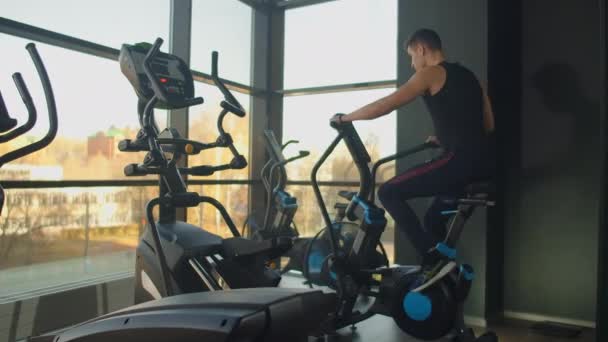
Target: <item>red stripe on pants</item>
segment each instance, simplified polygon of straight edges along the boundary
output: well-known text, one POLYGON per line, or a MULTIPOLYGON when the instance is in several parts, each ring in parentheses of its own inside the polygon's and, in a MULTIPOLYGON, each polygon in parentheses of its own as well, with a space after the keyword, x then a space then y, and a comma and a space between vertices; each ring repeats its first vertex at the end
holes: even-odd
POLYGON ((449 153, 444 157, 435 161, 425 164, 424 164, 419 167, 410 170, 403 174, 396 177, 389 182, 391 184, 399 183, 424 174, 441 167, 447 164, 453 157, 453 153, 449 153))

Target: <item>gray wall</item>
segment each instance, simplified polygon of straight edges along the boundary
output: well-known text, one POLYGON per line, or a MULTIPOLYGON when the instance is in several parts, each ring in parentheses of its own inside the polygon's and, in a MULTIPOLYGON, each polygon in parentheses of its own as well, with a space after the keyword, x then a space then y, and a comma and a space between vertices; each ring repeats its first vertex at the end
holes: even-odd
MULTIPOLYGON (((470 68, 484 83, 487 79, 487 0, 460 0, 457 5, 446 6, 446 0, 399 0, 398 43, 400 47, 410 34, 420 27, 434 28, 441 36, 449 61, 457 61, 470 68)), ((485 318, 486 230, 486 210, 478 210, 470 220, 461 238, 459 249, 459 260, 475 266, 476 278, 465 308, 467 315, 485 318)), ((433 133, 430 117, 421 100, 415 102, 398 110, 397 127, 397 150, 401 150, 422 142, 433 133)), ((396 261, 402 263, 417 262, 409 243, 397 229, 397 242, 396 261)), ((409 58, 401 47, 398 51, 398 84, 403 84, 412 74, 409 58)), ((427 153, 415 158, 398 162, 398 173, 403 171, 414 164, 427 158, 431 155, 427 153)), ((420 216, 425 212, 429 200, 416 200, 414 204, 420 216)))
POLYGON ((595 321, 599 186, 601 163, 599 98, 601 81, 599 48, 600 22, 598 2, 594 0, 576 1, 563 0, 549 1, 522 1, 522 59, 521 96, 522 104, 520 142, 521 148, 518 169, 510 170, 508 177, 511 184, 506 194, 508 201, 505 216, 505 265, 504 310, 588 321, 595 321))

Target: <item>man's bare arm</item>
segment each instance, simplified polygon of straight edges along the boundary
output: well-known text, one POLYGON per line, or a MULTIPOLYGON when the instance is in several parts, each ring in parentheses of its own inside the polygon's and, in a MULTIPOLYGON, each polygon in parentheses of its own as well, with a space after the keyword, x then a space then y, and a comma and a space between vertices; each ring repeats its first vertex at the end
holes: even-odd
POLYGON ((417 72, 404 84, 391 94, 365 106, 347 115, 343 116, 340 120, 344 122, 360 120, 370 120, 387 114, 399 107, 411 102, 417 97, 424 94, 431 86, 433 80, 437 75, 438 70, 434 67, 429 67, 417 72))

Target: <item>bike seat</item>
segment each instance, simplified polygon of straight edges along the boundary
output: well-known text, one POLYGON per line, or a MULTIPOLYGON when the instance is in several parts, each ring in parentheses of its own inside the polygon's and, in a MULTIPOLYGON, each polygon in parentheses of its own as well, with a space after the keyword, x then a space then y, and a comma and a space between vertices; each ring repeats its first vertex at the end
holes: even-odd
POLYGON ((223 256, 227 258, 235 258, 261 256, 264 256, 270 259, 273 259, 287 252, 293 245, 293 239, 285 236, 279 236, 265 240, 252 240, 239 237, 235 237, 222 240, 222 244, 223 256))
POLYGON ((495 184, 489 181, 480 181, 478 182, 471 183, 464 187, 464 195, 457 197, 451 196, 441 197, 441 199, 444 203, 456 205, 465 204, 463 205, 484 206, 494 206, 495 202, 493 198, 495 191, 495 184))
POLYGON ((358 193, 356 192, 354 192, 342 190, 338 192, 338 195, 343 198, 349 200, 347 201, 351 201, 353 197, 358 193))

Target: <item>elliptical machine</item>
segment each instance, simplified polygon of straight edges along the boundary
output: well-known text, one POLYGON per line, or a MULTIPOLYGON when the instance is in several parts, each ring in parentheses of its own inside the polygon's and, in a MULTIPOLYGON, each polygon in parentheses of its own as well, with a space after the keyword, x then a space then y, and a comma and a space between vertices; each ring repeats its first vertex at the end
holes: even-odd
MULTIPOLYGON (((49 145, 54 139, 57 132, 58 124, 55 100, 49 77, 34 43, 28 43, 25 48, 28 52, 32 60, 41 81, 47 105, 49 121, 49 127, 47 132, 44 137, 37 141, 0 156, 0 167, 12 161, 26 156, 42 149, 49 145)), ((37 120, 37 111, 27 87, 20 73, 16 72, 12 77, 22 99, 28 111, 28 119, 23 125, 16 127, 18 123, 16 119, 10 117, 7 109, 1 94, 0 95, 0 134, 0 143, 5 143, 14 139, 29 131, 35 124, 37 120)), ((0 215, 5 202, 5 192, 0 184, 0 215)))
POLYGON ((210 175, 219 170, 244 168, 247 164, 244 157, 238 153, 229 134, 222 127, 223 120, 229 112, 242 118, 246 113, 217 76, 217 53, 213 53, 213 78, 226 98, 220 104, 223 109, 218 119, 219 138, 214 142, 208 144, 181 138, 178 131, 170 127, 160 132, 154 123, 153 108, 177 109, 202 104, 203 98, 195 98, 192 75, 184 61, 175 56, 158 51, 163 40, 157 39, 152 48, 123 44, 119 59, 122 71, 131 83, 139 98, 138 111, 141 128, 135 140, 124 140, 119 143, 119 150, 126 152, 148 151, 142 164, 128 164, 124 171, 126 176, 160 175, 160 195, 147 203, 146 212, 148 224, 136 249, 135 304, 178 294, 228 289, 278 286, 281 278, 279 273, 266 266, 268 261, 282 254, 291 247, 291 239, 279 237, 268 240, 256 241, 242 238, 223 205, 213 198, 187 191, 182 174, 195 175, 210 175), (175 208, 195 207, 203 203, 211 204, 219 211, 234 237, 225 239, 188 223, 176 220, 175 208), (180 169, 176 164, 183 155, 192 155, 211 148, 229 148, 235 157, 229 164, 217 166, 203 165, 180 169), (158 221, 154 218, 153 211, 158 205, 159 209, 158 221), (172 154, 171 159, 167 158, 166 153, 172 154))
MULTIPOLYGON (((178 222, 168 223, 167 227, 177 229, 169 232, 160 222, 157 227, 151 218, 149 231, 142 242, 158 253, 160 272, 163 277, 160 284, 163 294, 170 297, 149 301, 108 314, 60 331, 28 338, 27 342, 97 342, 101 341, 128 342, 150 342, 179 341, 183 342, 216 341, 220 342, 291 341, 307 341, 309 336, 318 334, 322 323, 335 305, 335 296, 318 291, 309 291, 297 289, 261 288, 213 292, 216 288, 211 285, 208 292, 178 294, 184 289, 173 285, 175 265, 167 266, 167 261, 175 262, 170 255, 176 248, 172 245, 184 246, 181 233, 190 231, 196 240, 191 242, 185 253, 191 253, 190 257, 198 256, 207 248, 219 252, 226 248, 214 239, 202 245, 195 245, 209 234, 198 228, 199 235, 187 224, 178 222), (163 256, 163 246, 168 248, 167 257, 163 256)), ((171 136, 177 131, 168 129, 162 139, 153 124, 152 111, 157 104, 172 108, 180 108, 202 102, 201 98, 193 98, 193 83, 190 72, 185 63, 174 56, 157 52, 163 40, 159 39, 151 49, 125 45, 121 54, 121 65, 141 97, 148 97, 148 102, 142 108, 140 119, 143 132, 138 135, 142 140, 121 142, 121 149, 130 150, 140 149, 149 152, 144 164, 126 166, 125 172, 131 174, 161 174, 161 186, 166 186, 173 191, 166 190, 163 196, 155 199, 147 206, 148 218, 152 216, 152 208, 159 204, 166 209, 212 200, 184 191, 176 164, 175 156, 204 149, 208 145, 171 136), (170 150, 174 155, 173 159, 167 160, 163 154, 170 150)), ((57 128, 53 103, 48 80, 44 84, 52 120, 51 125, 53 132, 57 128)))
POLYGON ((474 275, 472 267, 466 264, 458 265, 455 260, 456 254, 455 246, 467 220, 477 206, 489 206, 494 204, 489 198, 489 186, 485 184, 473 184, 467 188, 467 197, 460 199, 449 199, 457 207, 446 240, 436 246, 444 257, 439 269, 430 279, 426 278, 419 266, 376 267, 374 258, 381 236, 387 223, 384 210, 376 207, 373 201, 374 179, 378 167, 386 162, 413 154, 434 146, 428 143, 420 145, 391 157, 381 159, 370 169, 368 165, 371 159, 352 123, 337 124, 332 122, 332 127, 337 130, 338 135, 313 167, 311 177, 314 192, 320 207, 322 216, 328 227, 333 226, 316 179, 318 171, 340 141, 344 141, 359 172, 360 184, 358 193, 342 194, 351 199, 346 211, 346 219, 361 222, 351 245, 341 243, 340 229, 326 229, 325 234, 320 234, 319 239, 329 240, 330 252, 323 258, 321 270, 313 275, 317 283, 326 285, 336 290, 339 303, 331 319, 331 326, 336 329, 358 323, 376 314, 390 316, 404 332, 418 339, 433 340, 441 338, 451 332, 455 333, 454 340, 461 342, 481 341, 490 342, 498 341, 496 335, 491 332, 476 338, 472 330, 465 327, 463 319, 463 304, 468 295, 474 275), (354 308, 360 295, 376 299, 370 307, 362 312, 354 308))
POLYGON ((288 158, 284 158, 283 151, 288 145, 299 142, 295 140, 291 140, 282 145, 279 144, 272 130, 264 130, 264 136, 269 159, 263 167, 260 173, 260 177, 266 191, 266 205, 262 224, 257 223, 252 215, 247 218, 242 228, 242 235, 246 237, 258 240, 262 240, 278 236, 286 236, 296 238, 300 235, 293 221, 294 216, 298 208, 297 199, 287 192, 285 188, 288 179, 285 167, 287 164, 310 155, 310 151, 299 151, 298 155, 288 158))

